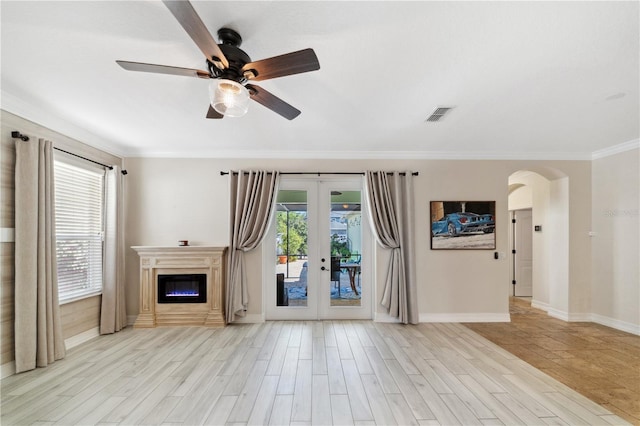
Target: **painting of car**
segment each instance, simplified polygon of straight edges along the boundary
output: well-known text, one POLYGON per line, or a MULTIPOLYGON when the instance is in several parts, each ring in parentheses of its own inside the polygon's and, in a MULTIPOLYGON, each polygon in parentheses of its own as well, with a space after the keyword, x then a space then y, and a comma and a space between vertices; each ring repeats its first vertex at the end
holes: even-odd
POLYGON ((495 250, 496 246, 496 201, 430 201, 431 250, 495 250))
POLYGON ((478 214, 470 212, 454 212, 446 215, 439 220, 432 222, 432 236, 436 236, 445 235, 451 237, 456 237, 460 235, 479 233, 493 233, 495 229, 495 221, 493 215, 489 214, 478 214))

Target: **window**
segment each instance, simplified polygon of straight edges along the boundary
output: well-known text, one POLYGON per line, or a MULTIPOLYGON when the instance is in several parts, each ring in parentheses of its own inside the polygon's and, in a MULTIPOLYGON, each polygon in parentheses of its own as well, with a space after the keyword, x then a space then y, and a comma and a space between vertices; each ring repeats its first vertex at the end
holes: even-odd
POLYGON ((55 186, 56 242, 58 277, 59 301, 63 303, 99 294, 102 290, 103 272, 103 255, 104 169, 77 164, 65 157, 63 162, 57 158, 54 164, 55 186))

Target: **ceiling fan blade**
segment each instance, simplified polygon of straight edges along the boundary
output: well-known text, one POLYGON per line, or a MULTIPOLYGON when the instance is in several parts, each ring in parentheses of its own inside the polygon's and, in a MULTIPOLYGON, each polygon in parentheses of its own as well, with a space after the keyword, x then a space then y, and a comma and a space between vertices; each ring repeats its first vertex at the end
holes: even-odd
POLYGON ((320 69, 320 65, 317 57, 312 48, 306 49, 245 64, 242 69, 243 73, 251 72, 255 75, 247 77, 252 80, 260 81, 290 75, 312 71, 320 69))
MULTIPOLYGON (((228 61, 218 46, 215 40, 202 21, 189 1, 171 0, 163 0, 164 3, 205 56, 210 60, 214 57, 218 59, 222 66, 222 69, 228 68, 229 64, 228 61)), ((217 61, 212 61, 217 65, 217 61)))
POLYGON ((262 88, 251 84, 246 84, 246 86, 252 99, 287 119, 291 120, 297 117, 302 112, 291 105, 262 88))
POLYGON ((206 117, 206 118, 213 119, 222 119, 224 116, 225 115, 218 113, 210 104, 209 107, 206 117))
POLYGON ((202 70, 169 66, 153 64, 126 61, 116 60, 116 63, 126 70, 133 71, 157 73, 192 77, 196 77, 208 79, 211 78, 208 72, 202 70))

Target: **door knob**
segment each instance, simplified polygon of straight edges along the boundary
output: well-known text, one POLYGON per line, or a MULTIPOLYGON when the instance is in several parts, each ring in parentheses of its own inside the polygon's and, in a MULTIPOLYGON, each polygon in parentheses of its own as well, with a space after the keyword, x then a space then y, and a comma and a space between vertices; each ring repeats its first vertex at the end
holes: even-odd
POLYGON ((326 269, 325 265, 324 267, 323 265, 321 268, 322 271, 325 271, 326 269))
POLYGON ((325 262, 326 260, 327 259, 323 258, 322 257, 321 262, 325 262))

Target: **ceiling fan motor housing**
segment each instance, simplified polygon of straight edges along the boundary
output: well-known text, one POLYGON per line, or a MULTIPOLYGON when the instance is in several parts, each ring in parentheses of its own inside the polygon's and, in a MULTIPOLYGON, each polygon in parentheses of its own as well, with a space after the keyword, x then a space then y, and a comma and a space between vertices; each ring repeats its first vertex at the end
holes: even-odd
POLYGON ((218 46, 226 58, 229 64, 227 68, 221 70, 216 64, 218 58, 207 59, 207 66, 212 76, 216 78, 222 78, 232 80, 242 84, 246 83, 247 79, 242 71, 242 67, 247 63, 251 62, 251 58, 242 50, 238 47, 242 44, 242 37, 234 30, 227 28, 221 28, 218 32, 218 36, 221 42, 218 46))

